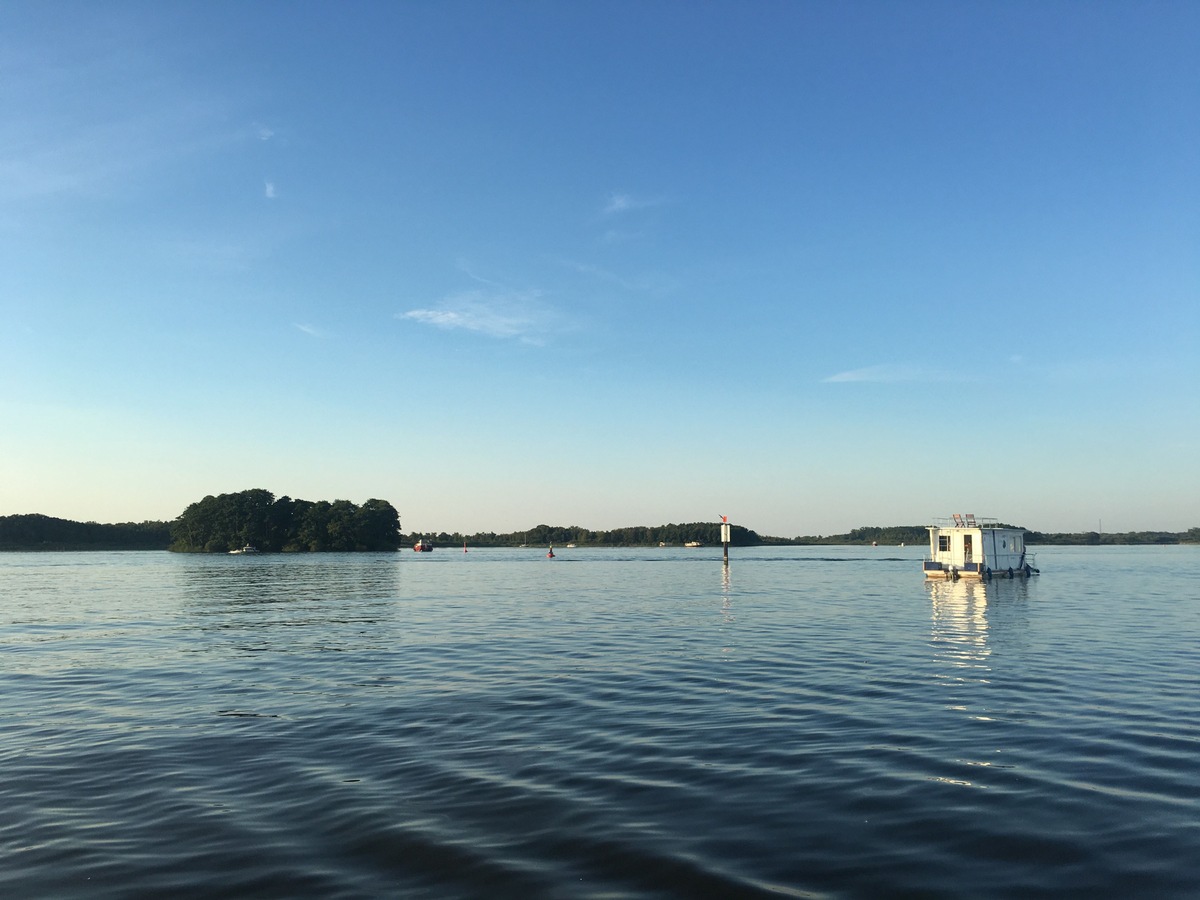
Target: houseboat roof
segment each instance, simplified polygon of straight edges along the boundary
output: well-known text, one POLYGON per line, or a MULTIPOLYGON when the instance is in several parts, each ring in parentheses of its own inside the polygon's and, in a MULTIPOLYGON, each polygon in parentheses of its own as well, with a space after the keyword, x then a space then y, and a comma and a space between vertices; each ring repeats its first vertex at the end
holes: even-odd
POLYGON ((996 518, 983 516, 977 517, 972 514, 954 514, 949 517, 935 518, 927 528, 940 530, 954 528, 979 529, 992 529, 996 528, 1014 530, 1023 530, 1017 527, 1003 524, 996 518))

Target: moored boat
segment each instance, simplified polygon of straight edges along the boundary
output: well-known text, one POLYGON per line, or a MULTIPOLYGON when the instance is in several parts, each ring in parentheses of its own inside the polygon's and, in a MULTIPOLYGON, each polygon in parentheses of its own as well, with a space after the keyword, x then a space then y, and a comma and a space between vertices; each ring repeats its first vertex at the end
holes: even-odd
POLYGON ((1033 554, 1028 554, 1024 542, 1025 530, 1001 525, 995 519, 985 518, 976 519, 973 514, 955 514, 948 520, 938 520, 932 525, 927 526, 930 536, 929 557, 922 563, 925 577, 950 579, 1028 576, 1039 574, 1033 554))
POLYGON ((414 552, 431 552, 434 548, 432 542, 431 542, 424 538, 420 538, 415 543, 413 547, 414 552))
POLYGON ((257 548, 247 543, 244 547, 238 549, 230 550, 229 555, 235 555, 256 554, 260 552, 257 548))

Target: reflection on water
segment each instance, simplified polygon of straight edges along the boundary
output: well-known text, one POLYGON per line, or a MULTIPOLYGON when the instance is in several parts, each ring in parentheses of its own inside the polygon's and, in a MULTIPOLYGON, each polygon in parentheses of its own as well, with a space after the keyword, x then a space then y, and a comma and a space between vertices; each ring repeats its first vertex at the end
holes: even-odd
POLYGON ((217 602, 234 606, 247 603, 274 603, 306 598, 333 600, 395 596, 399 590, 400 572, 397 555, 393 553, 349 555, 336 567, 315 556, 271 555, 229 557, 219 556, 187 557, 179 572, 187 597, 206 603, 217 602))
POLYGON ((374 554, 348 554, 334 565, 327 559, 286 554, 252 556, 186 557, 177 572, 184 605, 198 631, 233 636, 247 650, 291 650, 320 645, 321 650, 361 645, 365 632, 396 615, 395 597, 400 593, 400 567, 397 553, 374 554), (280 641, 280 635, 287 635, 286 643, 280 641))
POLYGON ((987 617, 988 585, 981 581, 964 580, 954 581, 928 581, 927 586, 931 596, 932 625, 931 640, 941 656, 963 667, 977 666, 985 661, 990 652, 987 642, 988 621, 987 617))
POLYGON ((1027 604, 1034 579, 1019 578, 1015 579, 999 579, 988 582, 964 579, 956 581, 928 580, 925 585, 931 599, 931 640, 941 656, 965 667, 978 666, 985 662, 999 640, 1021 643, 1019 624, 1027 621, 1027 604))

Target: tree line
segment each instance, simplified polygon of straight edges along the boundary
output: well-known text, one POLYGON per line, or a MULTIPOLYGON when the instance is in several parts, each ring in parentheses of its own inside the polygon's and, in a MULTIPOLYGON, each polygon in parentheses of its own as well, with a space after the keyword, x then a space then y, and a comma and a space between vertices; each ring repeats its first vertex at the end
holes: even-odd
MULTIPOLYGON (((659 526, 633 526, 609 530, 595 530, 574 526, 552 526, 541 524, 527 530, 506 533, 482 532, 473 534, 451 533, 431 533, 424 535, 437 544, 466 544, 478 547, 503 547, 563 545, 569 544, 597 547, 680 545, 691 542, 720 545, 720 525, 716 523, 673 523, 659 526)), ((747 546, 768 543, 789 543, 784 539, 764 537, 742 526, 731 525, 731 546, 747 546)))
MULTIPOLYGON (((189 506, 175 521, 108 524, 74 521, 37 514, 0 516, 0 551, 31 550, 173 550, 185 552, 224 552, 250 544, 263 551, 305 552, 363 550, 394 550, 419 536, 400 534, 399 515, 389 502, 372 499, 360 506, 344 500, 314 502, 285 496, 276 498, 266 490, 259 489, 207 497, 189 506)), ((427 533, 435 543, 492 547, 543 546, 573 544, 580 546, 676 546, 691 542, 720 544, 719 523, 683 523, 595 530, 574 526, 539 525, 521 532, 427 533)), ((842 534, 785 538, 762 535, 742 526, 732 525, 730 542, 735 546, 772 545, 924 545, 929 537, 925 526, 863 526, 842 534)), ((1200 543, 1200 526, 1182 532, 1150 531, 1117 533, 1055 533, 1025 530, 1026 542, 1032 545, 1130 545, 1200 543)))
POLYGON ((874 543, 885 545, 896 545, 903 544, 916 545, 928 543, 929 534, 925 525, 912 525, 908 526, 864 526, 843 534, 808 536, 798 536, 788 543, 800 545, 868 545, 874 543))
POLYGON ((38 514, 0 516, 0 551, 21 550, 73 551, 80 550, 164 550, 170 542, 170 526, 168 522, 152 521, 137 523, 104 524, 93 522, 79 522, 38 514))
POLYGON ((1027 544, 1100 545, 1138 545, 1157 544, 1166 545, 1186 543, 1200 543, 1200 527, 1194 527, 1185 532, 1147 531, 1118 533, 1083 532, 1079 533, 1046 533, 1035 531, 1027 531, 1025 538, 1027 544))
MULTIPOLYGON (((1184 532, 1149 531, 1117 533, 1082 532, 1078 533, 1051 533, 1027 530, 1020 526, 1002 525, 998 527, 1013 528, 1024 531, 1026 545, 1131 545, 1200 543, 1200 526, 1184 532)), ((841 534, 821 536, 799 536, 788 542, 799 545, 859 545, 875 543, 882 545, 923 544, 929 542, 927 527, 923 525, 880 527, 866 526, 841 534)))

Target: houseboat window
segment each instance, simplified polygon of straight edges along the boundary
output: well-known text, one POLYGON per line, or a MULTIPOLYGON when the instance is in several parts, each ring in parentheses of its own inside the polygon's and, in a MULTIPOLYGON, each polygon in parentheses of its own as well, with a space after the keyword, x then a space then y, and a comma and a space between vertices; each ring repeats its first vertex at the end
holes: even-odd
POLYGON ((940 552, 948 552, 950 549, 950 535, 939 535, 938 540, 938 548, 940 552))

